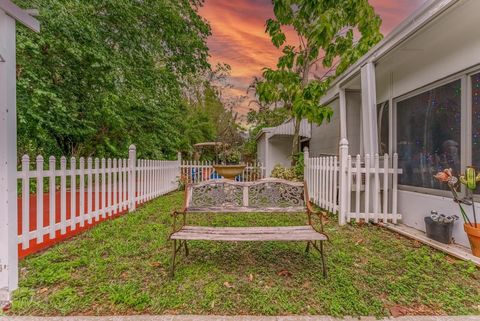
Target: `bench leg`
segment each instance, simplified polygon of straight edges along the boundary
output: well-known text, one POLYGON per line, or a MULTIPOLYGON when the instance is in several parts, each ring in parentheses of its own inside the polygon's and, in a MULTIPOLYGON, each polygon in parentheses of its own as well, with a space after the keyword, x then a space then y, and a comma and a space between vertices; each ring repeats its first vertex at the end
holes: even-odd
POLYGON ((327 273, 326 262, 324 253, 324 249, 323 242, 325 241, 318 241, 320 242, 320 246, 317 245, 317 241, 313 242, 312 241, 312 246, 320 253, 322 262, 323 277, 326 278, 327 278, 327 273))
POLYGON ((327 271, 325 259, 324 250, 323 241, 320 241, 320 252, 322 261, 323 275, 324 278, 327 278, 327 271))
POLYGON ((175 264, 177 248, 177 241, 175 240, 173 240, 172 253, 172 259, 171 264, 170 277, 174 278, 175 264))
POLYGON ((186 240, 182 241, 184 242, 185 255, 188 256, 189 254, 189 250, 187 245, 187 241, 186 240))
POLYGON ((307 244, 305 251, 307 253, 309 253, 310 249, 310 243, 312 242, 308 241, 307 244))

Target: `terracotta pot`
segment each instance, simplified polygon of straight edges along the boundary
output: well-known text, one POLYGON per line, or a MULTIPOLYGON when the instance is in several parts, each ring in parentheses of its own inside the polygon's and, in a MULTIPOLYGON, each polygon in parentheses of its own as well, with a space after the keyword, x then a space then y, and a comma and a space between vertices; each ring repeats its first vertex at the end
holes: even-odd
POLYGON ((469 239, 472 251, 472 254, 475 256, 480 257, 480 224, 476 224, 476 225, 477 226, 473 227, 468 224, 464 224, 464 229, 469 239))
POLYGON ((245 169, 246 165, 213 165, 214 168, 219 175, 224 177, 225 179, 234 180, 236 176, 241 175, 244 169, 245 169))

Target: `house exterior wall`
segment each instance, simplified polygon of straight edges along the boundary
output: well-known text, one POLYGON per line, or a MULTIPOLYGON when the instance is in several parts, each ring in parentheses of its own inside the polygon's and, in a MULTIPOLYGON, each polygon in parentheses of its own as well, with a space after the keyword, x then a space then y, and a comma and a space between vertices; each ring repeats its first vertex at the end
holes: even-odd
POLYGON ((272 171, 274 167, 278 164, 284 167, 290 167, 291 163, 290 155, 292 146, 293 138, 292 136, 275 136, 269 138, 267 142, 268 146, 268 160, 266 165, 267 177, 270 177, 272 171))
POLYGON ((266 144, 266 134, 264 133, 258 138, 257 143, 257 161, 265 165, 266 165, 267 161, 266 144))
POLYGON ((325 121, 320 125, 312 124, 312 132, 309 147, 311 156, 316 157, 322 155, 338 155, 338 145, 340 137, 340 122, 339 103, 339 99, 334 99, 329 105, 333 110, 333 116, 330 122, 325 121))
MULTIPOLYGON (((361 93, 358 91, 346 91, 346 108, 347 138, 349 142, 349 151, 351 155, 361 154, 361 103, 362 105, 361 97, 361 93)), ((338 140, 337 143, 338 146, 338 140)))
MULTIPOLYGON (((480 0, 466 0, 461 2, 438 19, 409 39, 399 47, 378 62, 376 68, 377 102, 389 101, 394 108, 390 108, 390 130, 391 152, 397 152, 396 128, 402 125, 396 122, 396 103, 404 99, 402 96, 417 90, 424 91, 423 87, 432 84, 441 83, 445 78, 462 79, 462 96, 461 100, 462 118, 462 138, 460 144, 462 150, 460 154, 462 171, 469 162, 465 149, 470 148, 467 142, 471 134, 471 126, 466 124, 472 120, 469 115, 468 106, 472 98, 468 94, 467 70, 480 71, 480 38, 478 34, 478 18, 476 13, 480 12, 480 0)), ((398 210, 403 216, 402 223, 420 230, 425 231, 424 217, 428 215, 432 209, 448 215, 459 214, 458 206, 453 201, 448 192, 434 189, 418 188, 411 186, 399 186, 398 210)), ((457 243, 468 247, 469 244, 460 219, 455 225, 453 236, 457 243)))

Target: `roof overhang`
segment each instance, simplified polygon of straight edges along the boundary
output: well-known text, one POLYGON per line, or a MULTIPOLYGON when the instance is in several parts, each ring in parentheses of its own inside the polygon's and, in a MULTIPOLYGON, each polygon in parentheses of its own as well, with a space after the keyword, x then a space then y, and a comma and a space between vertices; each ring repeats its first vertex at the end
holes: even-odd
POLYGON ((255 137, 255 140, 257 140, 264 134, 270 133, 274 128, 275 127, 265 127, 267 128, 262 128, 257 134, 255 137))
MULTIPOLYGON (((278 126, 274 127, 263 128, 257 135, 255 140, 258 140, 264 133, 269 135, 269 137, 278 136, 293 136, 295 132, 295 119, 291 119, 278 126)), ((300 124, 300 128, 299 135, 304 138, 311 138, 311 125, 306 119, 302 119, 300 124)))
POLYGON ((335 78, 330 87, 322 102, 330 100, 334 97, 343 86, 360 73, 361 67, 368 63, 375 63, 381 58, 404 42, 419 30, 432 21, 448 9, 463 0, 429 0, 407 18, 388 35, 342 74, 335 78))
MULTIPOLYGON (((0 9, 4 11, 8 15, 17 21, 21 23, 30 29, 36 32, 40 32, 40 22, 29 14, 29 12, 17 6, 9 0, 0 0, 0 9)), ((35 11, 29 11, 32 13, 35 11)))

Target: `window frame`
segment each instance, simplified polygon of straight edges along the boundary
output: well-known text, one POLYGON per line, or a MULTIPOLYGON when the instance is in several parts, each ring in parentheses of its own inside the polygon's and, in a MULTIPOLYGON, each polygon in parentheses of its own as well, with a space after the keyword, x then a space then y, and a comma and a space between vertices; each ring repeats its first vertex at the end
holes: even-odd
MULTIPOLYGON (((476 74, 476 72, 470 71, 472 72, 463 71, 433 82, 399 96, 392 98, 391 112, 392 125, 390 128, 390 135, 392 143, 390 147, 393 153, 397 153, 398 149, 397 132, 398 134, 398 118, 397 120, 398 103, 429 91, 443 86, 452 82, 460 80, 461 91, 460 112, 461 113, 460 130, 461 137, 460 142, 460 171, 464 171, 466 167, 468 157, 467 154, 470 154, 470 163, 471 161, 471 137, 470 140, 470 149, 467 145, 467 129, 465 125, 469 121, 466 121, 467 117, 467 104, 468 100, 467 91, 468 88, 467 81, 469 77, 471 82, 471 75, 476 74)), ((451 192, 446 190, 441 190, 430 188, 413 186, 409 185, 398 184, 399 191, 401 190, 451 198, 451 192)), ((460 196, 464 196, 465 192, 462 184, 460 191, 460 196)), ((471 135, 471 125, 470 123, 470 137, 471 135)), ((471 111, 471 100, 470 102, 470 113, 471 111)), ((478 66, 476 71, 480 71, 478 66)))

